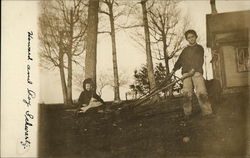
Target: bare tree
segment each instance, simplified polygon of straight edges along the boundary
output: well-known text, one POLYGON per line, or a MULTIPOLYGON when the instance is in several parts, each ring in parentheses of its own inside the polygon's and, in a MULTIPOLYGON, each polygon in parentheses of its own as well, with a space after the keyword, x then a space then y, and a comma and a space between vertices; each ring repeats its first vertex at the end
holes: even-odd
POLYGON ((98 16, 99 4, 99 0, 89 0, 88 13, 88 18, 87 37, 86 53, 85 62, 85 78, 92 78, 95 84, 96 84, 96 73, 97 55, 97 41, 98 23, 98 16))
POLYGON ((75 0, 66 2, 62 0, 56 0, 54 1, 41 1, 40 5, 41 7, 41 13, 39 19, 39 29, 40 49, 41 63, 44 67, 51 68, 58 67, 59 69, 62 87, 64 102, 64 104, 72 104, 72 63, 79 64, 77 57, 81 56, 84 51, 84 47, 83 43, 86 27, 84 16, 85 12, 85 5, 79 0, 75 0), (68 77, 67 78, 67 82, 66 84, 65 70, 67 70, 68 77), (67 57, 67 60, 64 58, 67 57))
POLYGON ((147 60, 146 61, 148 69, 148 77, 150 84, 150 88, 152 88, 156 86, 154 75, 153 63, 151 49, 151 45, 149 28, 148 17, 148 10, 152 5, 151 1, 146 0, 142 0, 138 3, 131 3, 127 2, 127 13, 126 11, 127 16, 127 20, 121 25, 119 25, 119 28, 124 30, 131 29, 135 29, 136 31, 132 33, 134 35, 130 36, 138 44, 143 48, 143 52, 147 52, 146 53, 147 60), (139 5, 136 4, 141 4, 141 12, 139 12, 139 5), (130 18, 130 14, 131 15, 135 16, 132 18, 130 18), (147 3, 150 2, 149 5, 149 7, 147 7, 147 3), (142 29, 144 29, 144 33, 143 34, 142 29), (130 23, 128 26, 127 23, 130 23), (133 19, 135 20, 131 20, 131 19, 133 19))
MULTIPOLYGON (((113 76, 109 74, 113 74, 112 73, 108 71, 110 70, 103 72, 101 72, 99 73, 97 83, 97 92, 101 97, 103 89, 103 88, 107 86, 109 86, 113 88, 114 88, 115 85, 113 81, 113 76)), ((118 74, 119 76, 119 86, 121 87, 127 84, 129 80, 129 78, 125 71, 123 71, 118 74)))
POLYGON ((155 53, 158 60, 165 60, 166 74, 170 73, 169 72, 169 60, 174 57, 175 54, 183 48, 183 44, 184 38, 183 34, 189 25, 187 17, 181 17, 180 12, 180 11, 177 7, 178 1, 174 0, 166 0, 164 1, 159 1, 155 2, 149 10, 149 22, 150 34, 153 39, 152 42, 153 49, 155 53))
POLYGON ((86 22, 85 24, 86 19, 81 19, 83 15, 84 16, 85 16, 83 11, 84 11, 82 7, 85 5, 79 0, 74 0, 72 5, 68 7, 67 6, 63 0, 60 0, 59 7, 60 5, 63 12, 64 18, 64 19, 67 29, 67 35, 68 39, 67 44, 67 48, 68 66, 68 76, 67 93, 68 103, 72 104, 72 63, 73 59, 72 56, 77 56, 83 52, 84 51, 78 50, 80 49, 84 49, 84 47, 82 44, 86 30, 86 22), (79 46, 83 47, 83 48, 79 48, 79 46))
POLYGON ((150 43, 150 35, 148 21, 147 15, 148 16, 146 4, 147 0, 141 0, 142 11, 143 17, 144 30, 145 36, 146 51, 147 59, 147 64, 148 76, 150 87, 150 89, 154 88, 156 85, 155 79, 154 77, 154 73, 152 57, 150 43))
POLYGON ((110 23, 110 33, 112 44, 112 50, 113 74, 114 78, 113 80, 114 84, 113 89, 114 87, 114 101, 120 101, 119 83, 118 67, 117 60, 117 56, 116 41, 115 24, 115 18, 119 17, 120 14, 118 14, 114 15, 114 5, 118 5, 119 4, 114 1, 116 0, 102 0, 102 1, 107 7, 108 8, 107 11, 103 10, 104 9, 100 10, 100 14, 101 13, 108 15, 110 23))
POLYGON ((103 88, 109 85, 109 83, 110 85, 109 80, 107 75, 102 73, 102 75, 101 73, 97 80, 97 92, 99 96, 102 96, 103 90, 103 88))
MULTIPOLYGON (((169 62, 172 58, 177 56, 179 51, 183 48, 184 37, 183 35, 189 25, 189 20, 188 16, 182 15, 178 7, 179 1, 175 0, 168 0, 162 1, 152 0, 148 0, 146 9, 148 17, 148 24, 150 36, 150 45, 152 54, 152 58, 158 60, 163 60, 165 64, 166 68, 166 76, 169 72, 169 62)), ((132 23, 124 28, 130 28, 134 30, 129 36, 139 45, 143 52, 147 51, 147 45, 145 48, 145 43, 147 36, 143 35, 142 31, 140 27, 140 23, 137 22, 136 24, 132 23)), ((139 16, 138 9, 134 7, 136 11, 134 15, 139 16)), ((137 19, 141 19, 138 16, 137 19)), ((145 35, 145 30, 144 33, 145 35)))

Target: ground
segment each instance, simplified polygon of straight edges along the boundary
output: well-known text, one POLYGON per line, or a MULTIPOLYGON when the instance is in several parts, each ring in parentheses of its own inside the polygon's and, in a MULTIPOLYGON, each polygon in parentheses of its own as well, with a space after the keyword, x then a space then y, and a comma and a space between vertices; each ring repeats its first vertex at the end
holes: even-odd
MULTIPOLYGON (((73 157, 96 158, 164 158, 168 157, 173 158, 192 157, 218 157, 222 158, 237 157, 241 158, 245 155, 247 135, 246 130, 246 114, 248 103, 248 97, 243 95, 235 95, 231 96, 224 96, 219 103, 213 103, 214 116, 208 117, 201 117, 199 107, 195 102, 193 114, 189 119, 183 117, 182 107, 182 99, 175 99, 163 101, 149 105, 141 106, 135 109, 128 109, 111 114, 98 113, 98 109, 89 110, 86 114, 76 116, 72 107, 57 105, 40 105, 39 140, 39 155, 42 157, 73 157)), ((118 105, 112 105, 116 110, 118 105)))

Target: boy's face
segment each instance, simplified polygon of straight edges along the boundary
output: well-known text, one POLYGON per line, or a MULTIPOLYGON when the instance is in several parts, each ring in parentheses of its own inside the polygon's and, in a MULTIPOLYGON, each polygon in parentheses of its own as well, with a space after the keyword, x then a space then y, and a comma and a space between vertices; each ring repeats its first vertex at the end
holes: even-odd
POLYGON ((87 91, 90 91, 92 88, 91 84, 87 83, 85 86, 87 87, 85 87, 87 91))
POLYGON ((186 38, 190 45, 192 45, 196 44, 196 41, 197 37, 193 34, 189 33, 186 38))

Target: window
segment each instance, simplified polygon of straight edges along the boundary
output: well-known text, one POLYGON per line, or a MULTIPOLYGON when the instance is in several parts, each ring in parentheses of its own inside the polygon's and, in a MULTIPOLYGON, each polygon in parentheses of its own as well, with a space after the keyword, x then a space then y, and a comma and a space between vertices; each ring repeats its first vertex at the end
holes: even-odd
POLYGON ((249 57, 248 47, 241 47, 236 49, 237 65, 238 72, 242 72, 249 71, 250 66, 250 62, 249 57))

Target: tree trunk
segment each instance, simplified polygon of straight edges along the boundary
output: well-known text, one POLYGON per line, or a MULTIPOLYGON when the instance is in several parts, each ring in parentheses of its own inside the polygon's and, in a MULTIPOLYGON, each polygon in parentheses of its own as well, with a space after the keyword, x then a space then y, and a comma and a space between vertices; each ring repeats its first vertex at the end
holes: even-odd
POLYGON ((154 74, 153 64, 151 50, 150 44, 150 40, 149 29, 147 16, 146 3, 147 0, 142 0, 141 3, 142 7, 143 19, 144 26, 145 38, 146 47, 147 63, 148 77, 149 81, 150 89, 154 88, 156 85, 154 74))
POLYGON ((109 7, 109 13, 111 14, 109 14, 111 30, 112 49, 113 65, 114 82, 114 101, 120 101, 119 86, 119 81, 118 70, 117 57, 116 44, 115 31, 114 20, 112 4, 110 4, 109 7))
MULTIPOLYGON (((64 104, 66 105, 68 104, 67 89, 65 76, 64 67, 63 56, 64 58, 64 53, 62 49, 62 43, 60 40, 59 49, 59 65, 60 75, 62 88, 63 96, 64 104)), ((61 36, 60 39, 61 41, 61 36)))
MULTIPOLYGON (((169 56, 167 51, 166 36, 165 34, 162 34, 163 40, 162 38, 163 46, 163 51, 164 55, 165 67, 166 71, 165 69, 166 75, 168 75, 170 71, 169 68, 169 56)), ((169 92, 169 96, 172 97, 173 95, 173 87, 174 86, 170 87, 169 92)), ((166 93, 168 92, 165 92, 165 96, 166 98, 166 93)), ((171 78, 169 81, 170 84, 171 80, 171 78)))
POLYGON ((61 65, 63 66, 59 66, 60 71, 60 75, 62 88, 63 96, 64 104, 67 105, 68 104, 67 93, 66 81, 65 77, 64 68, 63 67, 65 66, 61 65))
POLYGON ((86 48, 85 67, 85 78, 92 78, 93 81, 96 87, 96 72, 97 54, 97 39, 98 21, 98 14, 99 4, 99 0, 89 0, 88 17, 87 35, 86 48))
POLYGON ((70 33, 69 42, 69 46, 67 47, 68 49, 67 51, 68 55, 67 53, 68 59, 68 75, 67 90, 67 99, 68 99, 67 103, 71 105, 73 104, 72 97, 72 53, 73 37, 73 13, 71 9, 70 14, 70 30, 69 35, 70 33))
POLYGON ((163 47, 164 58, 166 71, 166 75, 170 74, 169 73, 169 58, 167 50, 166 37, 163 33, 162 37, 163 47))
POLYGON ((215 0, 210 0, 211 9, 211 13, 214 14, 218 13, 217 12, 215 0))
POLYGON ((72 56, 70 53, 68 56, 68 77, 67 92, 67 96, 68 102, 67 100, 68 104, 72 104, 73 103, 72 98, 72 56))

